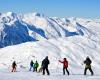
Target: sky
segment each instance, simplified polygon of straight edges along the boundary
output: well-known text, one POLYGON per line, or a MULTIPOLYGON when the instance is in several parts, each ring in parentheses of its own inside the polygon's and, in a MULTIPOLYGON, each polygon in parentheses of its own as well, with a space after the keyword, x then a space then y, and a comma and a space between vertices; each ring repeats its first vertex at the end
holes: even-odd
POLYGON ((37 12, 43 14, 47 16, 54 17, 74 17, 89 18, 100 18, 100 0, 0 0, 0 11, 1 13, 8 12, 23 13, 37 12))

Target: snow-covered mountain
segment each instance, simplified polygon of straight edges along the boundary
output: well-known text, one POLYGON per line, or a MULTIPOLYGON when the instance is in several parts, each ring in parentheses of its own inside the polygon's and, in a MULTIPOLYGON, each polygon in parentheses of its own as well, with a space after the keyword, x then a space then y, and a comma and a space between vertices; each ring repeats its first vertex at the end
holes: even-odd
POLYGON ((86 57, 86 56, 90 56, 90 57, 93 61, 93 68, 97 68, 100 69, 100 45, 100 20, 96 20, 77 18, 73 18, 75 17, 70 18, 66 18, 48 17, 42 14, 37 13, 19 14, 8 12, 9 13, 4 13, 0 14, 0 47, 4 47, 5 48, 1 48, 0 51, 0 66, 3 67, 6 65, 6 67, 9 67, 11 65, 12 61, 16 60, 19 66, 22 65, 26 67, 28 67, 28 65, 31 59, 36 60, 38 60, 41 64, 41 60, 46 56, 49 56, 51 64, 50 63, 50 68, 55 68, 60 67, 63 65, 59 65, 58 60, 64 58, 62 57, 67 57, 69 62, 70 69, 76 70, 74 69, 76 68, 83 68, 83 65, 81 65, 86 57), (15 45, 15 44, 19 44, 20 45, 15 45), (8 46, 9 47, 5 47, 6 46, 8 46), (13 45, 11 46, 8 45, 13 45))
MULTIPOLYGON (((1 48, 6 46, 19 44, 22 43, 32 41, 39 41, 45 39, 52 39, 52 38, 56 39, 62 37, 68 37, 77 35, 82 36, 86 36, 86 37, 94 39, 93 37, 96 36, 94 37, 99 37, 100 31, 99 33, 100 29, 99 27, 100 25, 100 20, 91 20, 76 18, 61 18, 53 17, 53 18, 45 16, 45 15, 37 13, 20 14, 17 14, 12 12, 9 12, 5 13, 1 13, 0 16, 0 46, 1 48)), ((98 38, 94 38, 97 40, 98 42, 98 38)))
POLYGON ((33 25, 28 24, 19 18, 19 17, 16 13, 8 12, 9 13, 1 14, 0 17, 0 47, 5 47, 6 46, 18 44, 30 41, 36 41, 37 39, 36 37, 35 39, 36 32, 38 36, 39 33, 42 33, 42 34, 40 34, 41 36, 45 37, 43 34, 43 31, 42 29, 37 28, 33 25))

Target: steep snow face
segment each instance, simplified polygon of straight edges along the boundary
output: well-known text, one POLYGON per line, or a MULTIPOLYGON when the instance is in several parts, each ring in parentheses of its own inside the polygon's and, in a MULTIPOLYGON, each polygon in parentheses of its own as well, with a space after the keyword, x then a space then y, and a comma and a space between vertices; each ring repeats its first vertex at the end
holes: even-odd
POLYGON ((40 28, 44 30, 42 31, 44 31, 47 38, 51 38, 66 37, 76 35, 78 35, 77 32, 74 31, 77 31, 75 27, 76 26, 71 25, 72 28, 73 26, 73 30, 70 29, 69 31, 69 27, 71 27, 67 24, 70 24, 70 21, 66 19, 66 20, 58 18, 52 18, 45 16, 40 16, 42 17, 36 16, 33 15, 35 14, 25 14, 22 19, 24 21, 29 24, 34 25, 37 27, 41 27, 40 28))
POLYGON ((16 14, 14 13, 8 12, 8 13, 1 16, 1 19, 0 24, 1 22, 0 27, 0 47, 2 47, 10 45, 22 43, 28 41, 35 41, 35 39, 29 36, 28 32, 27 25, 23 24, 23 22, 18 20, 16 14))
POLYGON ((17 14, 12 12, 7 12, 9 13, 2 13, 0 16, 0 47, 5 47, 5 46, 18 44, 30 41, 35 41, 39 40, 37 41, 48 39, 56 39, 61 37, 65 37, 76 36, 76 35, 80 36, 84 36, 91 39, 99 42, 100 36, 99 37, 100 33, 100 20, 92 20, 77 18, 59 18, 55 17, 51 18, 46 16, 42 14, 36 13, 21 14, 17 14), (97 38, 94 38, 95 37, 97 38))
POLYGON ((39 28, 37 28, 33 25, 28 24, 22 21, 20 17, 16 14, 11 12, 7 12, 9 13, 2 14, 0 17, 0 48, 7 46, 12 45, 18 44, 30 41, 35 41, 40 40, 40 37, 42 40, 42 37, 46 38, 45 34, 43 30, 39 28))

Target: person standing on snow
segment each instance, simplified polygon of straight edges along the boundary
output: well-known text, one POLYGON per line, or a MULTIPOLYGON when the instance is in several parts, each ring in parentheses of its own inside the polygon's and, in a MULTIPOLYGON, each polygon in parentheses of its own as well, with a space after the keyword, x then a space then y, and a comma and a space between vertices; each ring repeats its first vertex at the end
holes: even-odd
POLYGON ((45 75, 45 69, 47 73, 47 75, 50 75, 48 68, 48 66, 50 63, 49 58, 48 60, 48 56, 46 56, 46 57, 42 62, 43 75, 45 75))
POLYGON ((29 71, 31 71, 32 67, 34 72, 34 63, 32 59, 30 63, 30 67, 29 71))
POLYGON ((65 75, 65 71, 66 69, 68 76, 69 74, 69 72, 67 68, 68 68, 68 62, 66 58, 64 58, 63 61, 61 61, 59 60, 60 63, 63 63, 63 75, 65 75))
POLYGON ((43 68, 41 64, 41 67, 40 67, 38 72, 42 72, 43 68))
POLYGON ((12 72, 16 72, 16 69, 17 65, 15 61, 12 63, 12 72))
POLYGON ((34 71, 38 72, 37 71, 37 67, 38 69, 39 65, 37 61, 34 63, 34 71))
POLYGON ((85 67, 84 71, 84 75, 86 75, 87 69, 88 71, 88 68, 91 73, 92 76, 93 74, 93 72, 91 68, 91 63, 92 63, 91 59, 87 56, 85 62, 84 60, 85 67))

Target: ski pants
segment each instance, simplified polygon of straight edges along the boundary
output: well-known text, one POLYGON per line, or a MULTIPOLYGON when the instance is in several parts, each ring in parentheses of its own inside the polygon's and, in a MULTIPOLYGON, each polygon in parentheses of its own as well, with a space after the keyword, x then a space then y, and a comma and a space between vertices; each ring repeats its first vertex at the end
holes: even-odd
POLYGON ((12 72, 16 72, 16 67, 13 67, 12 70, 12 72))
POLYGON ((84 73, 85 76, 88 69, 90 69, 88 70, 92 73, 90 74, 93 75, 93 71, 92 71, 91 67, 89 68, 85 68, 84 73))
POLYGON ((67 67, 65 67, 67 68, 63 67, 63 75, 65 75, 65 70, 66 70, 68 75, 69 75, 69 71, 68 71, 67 67))
POLYGON ((48 68, 49 67, 43 67, 43 75, 45 75, 45 69, 47 73, 47 75, 50 75, 48 68))
POLYGON ((30 72, 32 68, 34 72, 34 67, 32 66, 31 65, 29 70, 30 72))
POLYGON ((35 67, 34 70, 35 71, 37 72, 37 67, 35 67))

